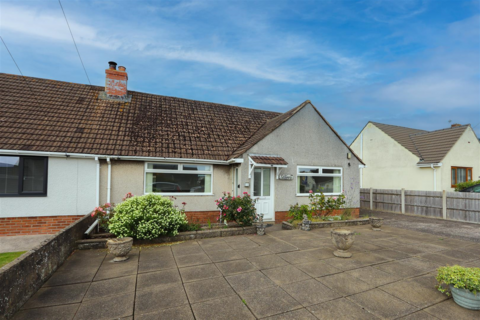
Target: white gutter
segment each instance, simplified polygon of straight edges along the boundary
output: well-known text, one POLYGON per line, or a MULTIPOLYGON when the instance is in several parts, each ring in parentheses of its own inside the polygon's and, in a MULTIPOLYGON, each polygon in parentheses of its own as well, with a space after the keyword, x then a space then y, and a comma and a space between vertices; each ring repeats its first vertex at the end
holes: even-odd
POLYGON ((109 158, 117 160, 145 161, 164 162, 170 162, 191 163, 193 162, 201 164, 209 164, 228 165, 234 163, 242 163, 244 159, 233 159, 226 161, 218 160, 198 159, 178 158, 156 157, 148 157, 126 156, 114 156, 110 155, 90 154, 70 153, 50 152, 34 151, 14 150, 10 150, 0 149, 0 154, 15 155, 26 155, 39 156, 60 157, 83 158, 91 158, 93 159, 97 157, 100 159, 105 159, 109 158))
POLYGON ((107 187, 107 203, 111 203, 111 168, 111 163, 110 158, 107 158, 108 170, 107 187))
POLYGON ((430 168, 433 166, 436 167, 441 167, 442 165, 442 163, 435 163, 431 164, 417 164, 417 167, 421 167, 430 168))

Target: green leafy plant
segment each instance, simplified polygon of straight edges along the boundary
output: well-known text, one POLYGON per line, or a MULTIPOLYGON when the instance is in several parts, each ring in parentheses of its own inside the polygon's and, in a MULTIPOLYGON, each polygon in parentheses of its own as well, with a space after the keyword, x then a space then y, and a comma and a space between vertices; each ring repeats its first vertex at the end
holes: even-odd
POLYGON ((207 222, 208 228, 211 229, 212 229, 212 225, 210 219, 208 219, 207 222))
POLYGON ((469 181, 458 183, 457 184, 455 188, 455 191, 460 191, 467 188, 475 185, 480 184, 480 180, 476 180, 478 181, 469 181))
POLYGON ((164 235, 175 236, 178 232, 179 228, 187 224, 187 219, 184 211, 184 207, 180 209, 175 205, 171 199, 163 197, 159 195, 148 194, 143 196, 135 196, 128 198, 114 208, 114 216, 109 220, 108 224, 110 231, 118 237, 131 237, 139 239, 152 239, 164 235))
POLYGON ((436 279, 438 283, 436 287, 440 292, 450 295, 447 288, 442 285, 451 285, 456 288, 462 289, 466 289, 476 295, 480 290, 480 268, 468 268, 455 265, 453 266, 447 266, 438 268, 437 275, 436 279))
POLYGON ((217 208, 221 210, 221 217, 226 221, 234 221, 241 226, 251 226, 256 218, 255 200, 253 200, 247 192, 243 192, 243 196, 233 196, 228 192, 223 192, 223 196, 219 199, 216 200, 217 208))
POLYGON ((310 207, 315 216, 319 217, 323 216, 325 217, 330 215, 336 210, 342 208, 345 204, 345 196, 342 192, 339 196, 328 197, 323 194, 323 192, 318 191, 315 194, 311 189, 309 192, 310 207))
POLYGON ((312 212, 309 206, 307 205, 299 205, 297 202, 295 205, 291 205, 288 214, 288 216, 292 221, 297 220, 303 220, 303 216, 305 213, 310 221, 312 218, 312 212))

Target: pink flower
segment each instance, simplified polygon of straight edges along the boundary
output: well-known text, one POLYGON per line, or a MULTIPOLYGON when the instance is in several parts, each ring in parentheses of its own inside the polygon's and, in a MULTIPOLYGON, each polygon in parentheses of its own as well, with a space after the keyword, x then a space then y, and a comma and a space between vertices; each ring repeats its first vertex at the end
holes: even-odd
POLYGON ((242 210, 242 208, 240 206, 238 209, 237 207, 237 212, 241 212, 242 210))
POLYGON ((226 213, 224 213, 223 216, 226 216, 226 213))
POLYGON ((239 194, 237 197, 237 198, 241 198, 239 194))
POLYGON ((227 210, 230 208, 227 206, 226 209, 227 210))
POLYGON ((216 202, 217 207, 219 204, 219 202, 216 202))
POLYGON ((312 193, 314 192, 311 190, 309 190, 310 195, 312 193))
POLYGON ((333 200, 337 200, 337 197, 333 197, 333 200))
POLYGON ((247 192, 243 192, 244 195, 249 193, 247 192))
POLYGON ((95 212, 92 212, 91 215, 91 217, 94 217, 95 216, 95 212))

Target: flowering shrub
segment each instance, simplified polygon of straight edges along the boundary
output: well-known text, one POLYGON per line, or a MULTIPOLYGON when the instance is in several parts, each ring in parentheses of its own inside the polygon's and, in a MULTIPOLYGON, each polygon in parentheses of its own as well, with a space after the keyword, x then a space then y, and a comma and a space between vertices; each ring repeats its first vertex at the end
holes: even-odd
POLYGON ((255 200, 253 200, 247 192, 244 192, 242 196, 233 197, 229 192, 227 193, 224 192, 222 197, 216 200, 216 205, 221 211, 221 215, 224 220, 229 221, 233 221, 237 222, 241 226, 251 226, 255 219, 256 215, 255 200))
POLYGON ((288 213, 288 217, 290 217, 292 221, 293 220, 303 220, 303 216, 305 213, 310 221, 312 218, 312 211, 308 205, 299 205, 298 203, 294 205, 291 205, 288 213))
POLYGON ((132 237, 138 239, 151 239, 156 238, 162 235, 169 235, 173 236, 178 234, 178 229, 187 224, 187 219, 183 208, 181 209, 175 206, 172 200, 159 195, 149 194, 142 196, 137 196, 129 197, 123 202, 117 205, 114 210, 114 215, 109 221, 109 231, 119 237, 132 237))
POLYGON ((109 203, 105 203, 104 205, 97 207, 92 211, 91 216, 96 218, 98 221, 99 226, 105 230, 108 231, 108 221, 113 215, 113 206, 109 203))
POLYGON ((318 193, 314 193, 311 189, 309 192, 309 197, 311 209, 314 215, 318 217, 327 217, 332 214, 336 210, 342 208, 345 204, 345 196, 343 193, 338 196, 330 197, 326 197, 322 192, 318 193))

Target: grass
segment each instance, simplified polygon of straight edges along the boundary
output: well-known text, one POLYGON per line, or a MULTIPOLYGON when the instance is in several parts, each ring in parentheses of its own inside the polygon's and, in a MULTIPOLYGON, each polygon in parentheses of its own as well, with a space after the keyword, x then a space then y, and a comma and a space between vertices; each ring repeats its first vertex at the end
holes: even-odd
POLYGON ((20 252, 14 252, 0 253, 0 267, 2 267, 7 264, 14 260, 27 251, 22 251, 20 252))

